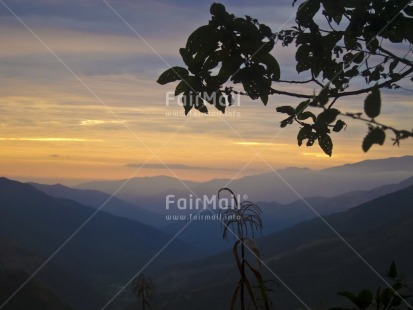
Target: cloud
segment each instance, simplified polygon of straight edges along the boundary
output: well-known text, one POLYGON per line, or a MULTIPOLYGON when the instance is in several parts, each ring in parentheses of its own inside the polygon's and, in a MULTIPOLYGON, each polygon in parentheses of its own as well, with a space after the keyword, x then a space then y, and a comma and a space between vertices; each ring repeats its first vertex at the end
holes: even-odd
POLYGON ((75 138, 71 138, 51 137, 25 137, 19 138, 15 137, 12 137, 8 138, 0 138, 0 141, 22 141, 43 142, 101 142, 102 140, 89 139, 75 138))
POLYGON ((91 126, 96 125, 113 124, 124 124, 125 122, 126 121, 118 120, 93 120, 87 119, 89 120, 81 120, 79 124, 81 126, 91 126))
MULTIPOLYGON (((302 152, 304 153, 300 153, 304 156, 308 156, 320 158, 325 158, 329 156, 325 154, 320 152, 313 152, 315 153, 307 152, 302 152)), ((335 154, 334 156, 337 158, 339 156, 335 154)))
POLYGON ((63 156, 59 154, 54 154, 50 155, 51 158, 66 159, 70 159, 74 157, 68 156, 63 155, 65 156, 63 156))
POLYGON ((233 143, 239 145, 256 146, 285 146, 288 144, 280 143, 268 143, 264 142, 250 141, 244 141, 242 142, 235 142, 233 143))
POLYGON ((225 168, 217 167, 195 166, 180 164, 175 163, 171 164, 166 163, 165 165, 161 164, 153 164, 135 163, 131 163, 126 165, 127 167, 134 168, 140 168, 140 167, 148 169, 166 169, 168 168, 174 170, 174 169, 179 170, 206 170, 213 171, 211 170, 224 171, 235 171, 236 169, 225 168))

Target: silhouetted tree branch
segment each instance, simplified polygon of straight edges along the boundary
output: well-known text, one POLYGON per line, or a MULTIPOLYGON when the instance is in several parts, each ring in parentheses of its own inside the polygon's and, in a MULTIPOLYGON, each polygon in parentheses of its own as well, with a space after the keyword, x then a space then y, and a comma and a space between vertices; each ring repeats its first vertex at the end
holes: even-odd
POLYGON ((388 130, 394 135, 395 144, 399 144, 400 140, 413 137, 413 130, 397 129, 393 126, 380 123, 376 119, 381 113, 381 89, 400 89, 399 82, 409 80, 413 70, 413 63, 410 59, 413 47, 413 8, 408 0, 375 0, 357 1, 305 0, 299 6, 296 13, 296 26, 275 33, 267 26, 248 16, 244 18, 228 13, 223 5, 214 3, 210 10, 212 17, 208 24, 198 28, 189 36, 186 46, 179 51, 187 68, 174 67, 164 72, 158 79, 158 83, 163 84, 179 80, 175 95, 181 95, 186 115, 193 108, 203 113, 209 113, 205 103, 209 103, 224 113, 226 108, 232 104, 234 94, 246 95, 254 100, 259 99, 266 105, 271 94, 306 99, 295 107, 289 106, 280 106, 276 110, 289 116, 281 122, 281 127, 296 123, 301 126, 297 138, 299 146, 306 139, 306 146, 312 146, 316 140, 325 153, 332 156, 333 143, 330 136, 332 132, 338 132, 347 125, 338 117, 342 116, 365 122, 368 126, 368 132, 361 147, 367 152, 373 144, 383 144, 388 130), (296 72, 308 75, 305 79, 282 80, 280 66, 271 52, 279 44, 283 47, 295 48, 296 72), (335 109, 338 98, 367 94, 362 113, 353 114, 335 109), (319 86, 318 95, 307 94, 302 91, 293 92, 274 87, 273 83, 306 84, 319 86), (317 115, 310 111, 313 107, 322 110, 317 115), (243 89, 234 89, 239 83, 243 89))

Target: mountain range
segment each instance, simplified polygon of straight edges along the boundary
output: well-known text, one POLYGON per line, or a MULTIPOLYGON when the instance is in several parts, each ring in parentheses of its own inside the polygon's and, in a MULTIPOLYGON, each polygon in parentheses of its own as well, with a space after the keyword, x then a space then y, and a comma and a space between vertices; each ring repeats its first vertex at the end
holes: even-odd
MULTIPOLYGON (((18 247, 34 254, 38 258, 27 271, 31 271, 48 257, 52 257, 50 262, 66 273, 74 276, 78 282, 82 282, 93 292, 92 296, 99 296, 103 298, 110 296, 135 273, 173 237, 146 224, 101 212, 94 215, 95 210, 71 200, 51 197, 29 185, 4 178, 0 178, 0 235, 18 247), (54 255, 55 251, 64 243, 63 248, 54 255), (76 235, 72 234, 82 227, 76 235), (88 222, 90 216, 94 217, 88 222)), ((175 261, 189 260, 200 256, 199 252, 179 240, 175 240, 172 246, 166 249, 151 267, 155 269, 175 261)), ((90 309, 89 301, 85 298, 83 305, 75 304, 73 300, 78 300, 83 291, 79 286, 74 295, 69 298, 72 305, 79 309, 90 309)), ((58 296, 65 300, 64 286, 59 289, 49 280, 44 283, 55 288, 58 296)))
POLYGON ((57 198, 64 198, 72 200, 95 209, 100 209, 104 212, 114 215, 139 221, 139 222, 154 226, 159 226, 164 218, 160 214, 149 211, 148 208, 143 208, 135 204, 132 204, 103 192, 95 190, 91 190, 85 189, 86 190, 72 188, 59 184, 52 185, 33 183, 28 183, 48 195, 57 198))
MULTIPOLYGON (((152 277, 157 287, 157 294, 154 302, 157 309, 223 309, 228 307, 230 297, 237 281, 237 271, 230 248, 234 240, 223 241, 219 221, 194 221, 178 235, 173 237, 187 221, 166 221, 165 196, 168 192, 183 196, 185 188, 179 180, 167 177, 133 179, 133 183, 142 187, 115 197, 111 196, 115 185, 113 181, 104 182, 107 192, 79 187, 71 188, 59 184, 51 185, 18 182, 5 178, 0 179, 0 304, 30 275, 49 258, 46 264, 8 304, 9 309, 26 309, 87 310, 99 309, 143 267, 150 261, 144 272, 152 277)), ((335 293, 339 290, 356 290, 386 285, 377 275, 383 274, 393 260, 411 285, 413 278, 413 249, 413 210, 411 203, 413 197, 412 156, 374 161, 369 161, 317 171, 300 168, 288 168, 277 172, 286 179, 296 175, 300 187, 308 182, 302 199, 265 200, 278 195, 277 183, 267 184, 257 192, 267 194, 258 199, 251 199, 256 193, 247 197, 262 208, 263 234, 257 240, 264 262, 270 269, 263 268, 265 278, 277 281, 272 298, 278 308, 290 310, 304 308, 292 291, 305 303, 315 308, 321 301, 326 308, 343 302, 335 293), (341 177, 342 189, 336 188, 341 177)), ((233 182, 240 188, 256 189, 266 182, 273 182, 276 174, 245 177, 233 182)), ((129 286, 125 288, 108 309, 135 309, 137 305, 129 286)), ((193 190, 213 194, 228 180, 213 180, 208 182, 188 182, 193 190)))
POLYGON ((413 175, 413 156, 405 156, 403 157, 364 161, 317 171, 306 168, 297 168, 293 167, 273 171, 257 175, 247 176, 235 180, 223 179, 216 179, 205 182, 197 182, 181 180, 167 176, 145 177, 139 177, 129 180, 88 182, 75 187, 81 189, 92 189, 105 192, 111 195, 116 192, 117 197, 131 203, 147 208, 152 212, 165 213, 165 199, 167 195, 174 195, 176 201, 180 197, 187 198, 193 193, 200 197, 216 195, 219 189, 223 187, 229 187, 237 194, 246 195, 250 201, 275 201, 279 203, 290 203, 302 197, 309 197, 316 196, 331 197, 358 190, 369 190, 384 185, 401 182, 413 175))
MULTIPOLYGON (((413 176, 399 183, 384 185, 371 190, 360 190, 351 192, 333 197, 306 197, 304 201, 300 199, 288 204, 281 204, 277 202, 269 202, 261 201, 257 202, 263 212, 264 235, 287 228, 302 221, 316 217, 315 213, 309 208, 307 203, 317 212, 322 215, 326 215, 345 210, 383 195, 413 185, 413 176)), ((132 204, 116 197, 112 197, 108 194, 94 190, 86 190, 66 187, 60 184, 50 185, 31 183, 36 188, 53 197, 71 199, 88 206, 95 208, 103 206, 102 211, 115 215, 146 223, 158 228, 167 233, 174 236, 188 221, 180 221, 166 220, 166 216, 150 211, 146 208, 132 204)), ((223 240, 217 241, 220 234, 219 221, 194 221, 180 234, 179 239, 186 242, 196 249, 201 246, 205 254, 214 254, 229 248, 229 244, 223 240)), ((210 211, 206 211, 200 214, 211 215, 210 211)), ((173 210, 172 214, 179 214, 173 210)), ((195 214, 196 210, 189 212, 195 214)))
MULTIPOLYGON (((305 197, 305 201, 300 199, 284 204, 277 201, 257 201, 263 212, 264 235, 287 228, 304 220, 312 219, 317 215, 309 208, 307 203, 317 212, 322 215, 326 215, 345 210, 385 194, 413 185, 413 178, 410 171, 409 165, 413 160, 411 155, 406 157, 371 160, 326 169, 318 172, 305 168, 288 168, 281 171, 287 171, 291 174, 303 173, 322 174, 328 172, 330 178, 333 173, 342 176, 342 187, 349 187, 353 184, 357 184, 359 175, 363 174, 369 178, 379 175, 384 175, 390 171, 396 176, 401 170, 403 175, 410 173, 409 178, 395 184, 386 184, 370 190, 357 190, 331 197, 319 196, 305 197)), ((199 210, 180 210, 174 209, 165 211, 165 196, 176 191, 182 198, 182 183, 178 180, 172 178, 159 176, 154 178, 136 178, 131 180, 130 186, 143 187, 145 193, 156 193, 155 184, 159 184, 159 193, 150 197, 146 196, 139 197, 135 196, 135 200, 144 204, 140 206, 97 190, 74 188, 67 187, 60 184, 50 185, 31 183, 35 187, 47 194, 54 197, 71 199, 97 209, 103 205, 102 211, 115 215, 135 220, 152 225, 169 234, 175 235, 188 221, 180 221, 166 220, 166 215, 190 214, 195 215, 199 210), (145 181, 149 182, 151 189, 149 192, 148 185, 145 181)), ((194 221, 180 234, 179 238, 198 250, 201 244, 205 254, 214 254, 227 249, 230 245, 226 242, 218 239, 220 235, 219 222, 213 221, 194 221)), ((117 190, 112 186, 120 186, 125 181, 89 183, 81 186, 88 186, 103 187, 106 191, 117 190)), ((207 188, 218 182, 228 182, 225 180, 214 180, 204 183, 189 182, 195 188, 207 188)), ((250 182, 249 178, 242 178, 246 183, 250 182)), ((211 214, 209 210, 200 214, 211 214)), ((385 183, 384 179, 379 181, 385 183)))
MULTIPOLYGON (((342 298, 336 295, 336 291, 347 290, 356 292, 365 288, 374 289, 387 286, 383 275, 394 260, 407 280, 408 285, 413 285, 413 247, 413 208, 411 204, 413 197, 413 185, 405 189, 378 198, 346 211, 327 216, 322 220, 318 218, 298 224, 288 229, 269 235, 257 240, 266 267, 262 268, 266 279, 275 281, 273 299, 277 307, 283 309, 301 309, 305 308, 301 301, 313 308, 321 304, 326 308, 339 305, 350 307, 342 298)), ((236 267, 231 251, 189 263, 176 265, 160 273, 155 281, 164 294, 158 298, 157 309, 223 309, 228 307, 233 290, 238 280, 236 267)))
MULTIPOLYGON (((327 215, 339 212, 345 211, 360 204, 364 203, 388 193, 391 193, 409 186, 413 185, 413 176, 399 183, 381 186, 372 190, 358 191, 351 192, 333 197, 310 197, 287 204, 282 204, 275 202, 256 202, 262 211, 262 219, 264 228, 262 234, 265 235, 288 228, 303 221, 317 217, 316 212, 321 215, 327 215), (313 210, 308 207, 310 205, 313 210)), ((221 234, 220 223, 216 221, 194 221, 180 234, 179 238, 196 248, 202 245, 202 249, 209 254, 214 254, 224 250, 228 249, 231 245, 220 238, 221 234)), ((176 234, 188 221, 172 221, 172 223, 160 229, 170 234, 176 234)), ((208 210, 200 214, 211 214, 208 210)))

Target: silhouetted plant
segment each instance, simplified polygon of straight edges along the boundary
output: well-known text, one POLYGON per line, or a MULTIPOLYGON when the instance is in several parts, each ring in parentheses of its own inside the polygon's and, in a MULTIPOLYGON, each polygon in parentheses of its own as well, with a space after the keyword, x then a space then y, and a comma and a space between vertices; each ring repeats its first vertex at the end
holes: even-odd
MULTIPOLYGON (((307 0, 302 2, 296 11, 295 26, 274 33, 268 26, 249 16, 238 17, 228 12, 223 4, 213 3, 210 8, 211 18, 209 22, 195 30, 188 38, 186 46, 178 50, 186 67, 173 67, 161 74, 157 82, 162 85, 179 80, 175 90, 175 96, 181 95, 185 115, 194 108, 203 113, 208 113, 207 102, 223 113, 233 104, 234 96, 243 95, 255 100, 260 99, 266 106, 270 96, 277 95, 299 98, 303 101, 294 106, 287 105, 277 106, 277 112, 286 114, 286 118, 279 123, 282 128, 295 123, 300 127, 297 137, 298 145, 313 146, 316 141, 325 153, 331 156, 333 149, 332 134, 339 132, 347 125, 341 118, 350 118, 367 123, 368 132, 362 143, 363 152, 367 152, 373 144, 383 145, 387 133, 393 134, 393 144, 398 145, 402 139, 413 138, 413 131, 409 128, 403 130, 381 123, 377 119, 382 110, 381 89, 404 89, 400 82, 408 83, 412 82, 413 62, 411 58, 413 49, 413 6, 410 0, 371 0, 359 1, 307 0), (295 48, 296 71, 301 76, 291 80, 281 80, 282 69, 272 52, 275 46, 295 48), (336 109, 339 99, 366 94, 365 100, 358 99, 364 110, 356 113, 350 111, 344 112, 336 109), (281 85, 310 85, 310 92, 299 86, 295 91, 281 85), (317 108, 322 111, 317 115, 313 108, 317 108), (317 89, 313 95, 311 89, 317 89)), ((293 6, 298 0, 292 0, 293 6)))
POLYGON ((228 232, 232 233, 236 240, 233 246, 233 253, 241 277, 235 289, 231 300, 230 309, 235 309, 238 298, 241 310, 244 310, 247 304, 246 297, 249 297, 248 306, 252 306, 256 309, 270 309, 272 304, 268 295, 269 290, 266 285, 267 281, 264 280, 262 275, 260 253, 256 243, 250 238, 254 238, 256 232, 261 233, 263 228, 261 217, 261 209, 255 204, 249 201, 244 201, 239 203, 232 190, 228 188, 221 188, 218 193, 219 200, 221 192, 226 191, 230 193, 233 204, 227 206, 227 210, 221 210, 223 235, 223 239, 228 239, 228 232), (254 253, 258 267, 254 267, 246 258, 246 247, 254 253), (257 284, 256 286, 251 285, 247 272, 250 271, 257 284), (256 290, 258 294, 254 293, 256 290))
POLYGON ((143 274, 139 274, 134 280, 132 286, 132 290, 138 301, 141 300, 142 310, 148 309, 152 309, 150 305, 149 300, 152 299, 155 293, 155 287, 151 279, 143 274))
MULTIPOLYGON (((388 310, 413 309, 413 308, 410 304, 412 295, 406 294, 406 292, 411 291, 408 287, 403 277, 398 275, 397 269, 395 264, 393 261, 386 276, 393 282, 392 287, 383 288, 379 288, 374 292, 365 288, 357 294, 347 291, 338 292, 338 294, 345 297, 350 301, 351 301, 354 307, 351 309, 360 310, 388 310)), ((348 308, 334 307, 329 310, 349 310, 348 308)))

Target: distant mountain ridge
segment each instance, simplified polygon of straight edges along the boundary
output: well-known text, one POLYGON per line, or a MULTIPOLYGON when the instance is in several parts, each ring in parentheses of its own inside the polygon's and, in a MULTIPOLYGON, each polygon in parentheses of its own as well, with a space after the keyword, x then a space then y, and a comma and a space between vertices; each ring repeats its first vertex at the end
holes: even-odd
POLYGON ((74 189, 60 184, 51 185, 34 183, 28 183, 48 195, 57 198, 64 198, 73 200, 96 209, 99 208, 103 211, 114 215, 123 217, 139 221, 139 222, 154 226, 158 226, 163 217, 159 214, 157 214, 139 206, 131 204, 109 194, 95 190, 74 189))
POLYGON ((413 156, 404 156, 400 157, 392 157, 383 159, 365 160, 357 163, 347 164, 340 166, 328 168, 320 170, 326 172, 330 172, 332 171, 337 172, 341 170, 353 171, 357 171, 358 169, 362 169, 365 171, 369 170, 374 172, 385 171, 413 171, 413 156))
MULTIPOLYGON (((108 204, 102 211, 150 224, 161 229, 169 234, 175 234, 185 225, 187 221, 165 221, 165 214, 195 213, 198 211, 166 210, 165 205, 165 196, 172 194, 179 198, 193 194, 172 189, 154 196, 145 196, 135 197, 142 207, 138 207, 115 197, 111 198, 108 204), (148 210, 159 211, 158 215, 148 210), (146 209, 149 215, 145 214, 146 209)), ((370 190, 360 190, 347 192, 339 195, 330 197, 316 196, 305 197, 306 201, 318 212, 323 215, 344 211, 359 204, 363 203, 387 193, 393 192, 413 184, 413 177, 396 184, 386 184, 370 190)), ((315 216, 305 203, 296 197, 294 202, 283 204, 275 201, 257 201, 264 213, 264 234, 270 233, 284 229, 315 216)), ((192 223, 178 238, 198 249, 201 243, 207 254, 213 254, 228 248, 228 244, 224 242, 213 242, 211 236, 218 236, 216 229, 220 223, 199 221, 192 223)), ((101 192, 76 188, 70 188, 60 185, 50 185, 32 184, 37 188, 54 197, 70 198, 81 203, 95 207, 100 206, 111 195, 101 192)), ((370 169, 374 165, 377 169, 385 166, 384 162, 389 161, 393 167, 403 167, 413 156, 369 161, 335 167, 339 170, 344 169, 349 166, 354 167, 363 172, 360 166, 366 166, 370 169)), ((289 167, 279 170, 279 174, 295 175, 308 174, 329 174, 333 172, 319 172, 304 168, 289 167)), ((222 182, 222 187, 227 180, 221 179, 198 184, 192 190, 199 193, 217 186, 216 181, 222 182)), ((161 176, 150 178, 143 178, 138 181, 150 180, 153 184, 154 180, 167 180, 170 184, 174 184, 174 178, 161 176)), ((103 183, 107 186, 113 183, 109 181, 103 183)), ((177 188, 183 184, 176 180, 180 184, 173 187, 177 188)), ((209 195, 217 194, 210 191, 209 195)), ((277 176, 269 173, 270 177, 277 176)), ((239 180, 249 179, 246 177, 239 180)), ((204 213, 209 214, 209 210, 204 213)))
POLYGON ((76 187, 82 189, 95 189, 111 194, 117 192, 118 197, 129 202, 143 207, 150 206, 152 212, 165 213, 165 197, 170 194, 184 198, 194 193, 199 196, 206 195, 216 195, 219 189, 223 187, 230 187, 236 194, 247 195, 250 201, 276 201, 284 204, 292 202, 300 198, 291 190, 290 186, 303 197, 320 196, 331 197, 357 190, 369 190, 380 186, 399 182, 413 175, 413 156, 405 156, 403 157, 373 160, 339 166, 317 171, 306 168, 293 168, 279 169, 276 173, 272 172, 256 175, 246 176, 235 180, 219 179, 203 182, 182 181, 171 177, 155 177, 137 178, 131 179, 119 192, 120 185, 124 184, 126 180, 118 181, 100 181, 81 184, 76 187))
POLYGON ((184 182, 188 187, 193 187, 201 183, 187 180, 182 180, 182 182, 175 178, 167 176, 161 175, 162 176, 144 177, 136 177, 129 180, 124 179, 120 180, 110 181, 104 180, 102 181, 88 182, 80 184, 74 188, 87 189, 95 189, 112 194, 113 194, 112 190, 114 187, 119 188, 126 182, 128 187, 133 188, 137 191, 141 191, 149 196, 157 194, 164 190, 182 190, 187 188, 181 183, 184 182), (163 190, 159 190, 160 187, 163 190))
MULTIPOLYGON (((333 197, 306 197, 305 201, 299 200, 284 205, 277 202, 255 202, 262 209, 262 218, 264 227, 263 234, 266 235, 288 228, 301 222, 315 218, 317 215, 308 207, 307 202, 317 212, 323 216, 345 211, 352 208, 384 195, 395 192, 413 185, 413 176, 399 183, 386 185, 367 191, 356 191, 333 197)), ((215 221, 195 221, 189 225, 179 237, 182 240, 196 247, 200 245, 211 255, 229 248, 231 244, 220 239, 221 232, 219 228, 221 223, 215 221)), ((177 221, 170 224, 162 229, 171 234, 178 232, 186 223, 186 221, 177 221)), ((211 214, 208 210, 204 214, 211 214)))
MULTIPOLYGON (((187 222, 185 221, 166 221, 165 215, 155 214, 147 211, 151 216, 151 221, 147 221, 146 209, 132 205, 115 197, 111 197, 105 193, 92 190, 86 190, 69 188, 62 185, 48 185, 29 183, 47 194, 56 197, 69 198, 83 204, 98 207, 104 202, 110 198, 108 205, 102 208, 101 212, 105 212, 143 222, 159 228, 165 232, 172 235, 178 232, 187 222)), ((399 183, 384 185, 371 190, 349 192, 345 194, 333 197, 306 197, 305 200, 318 212, 323 215, 328 215, 333 213, 345 211, 351 208, 388 193, 394 192, 407 187, 413 184, 413 176, 399 183)), ((314 218, 316 216, 301 199, 288 204, 281 204, 277 202, 267 202, 257 201, 263 212, 264 235, 278 231, 292 226, 300 222, 314 218)), ((230 245, 222 240, 219 240, 220 231, 218 230, 220 223, 216 221, 196 221, 192 223, 180 234, 179 239, 200 250, 200 244, 207 254, 214 254, 227 249, 230 245)), ((204 214, 210 214, 209 210, 204 212, 204 214)))

